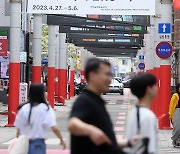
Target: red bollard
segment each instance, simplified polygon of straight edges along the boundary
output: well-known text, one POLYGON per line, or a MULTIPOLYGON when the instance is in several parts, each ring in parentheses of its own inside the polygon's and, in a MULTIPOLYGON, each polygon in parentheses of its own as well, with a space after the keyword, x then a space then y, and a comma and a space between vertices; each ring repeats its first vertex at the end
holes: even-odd
POLYGON ((32 66, 32 83, 41 83, 41 66, 32 66))
POLYGON ((161 65, 160 68, 160 82, 159 99, 159 103, 158 108, 159 106, 159 110, 160 120, 159 118, 160 122, 162 118, 163 120, 163 121, 161 128, 164 127, 168 127, 166 126, 170 127, 169 119, 170 118, 163 118, 161 116, 169 114, 168 113, 170 100, 171 88, 171 66, 169 65, 161 65), (165 125, 165 124, 169 124, 169 125, 165 125))
POLYGON ((9 127, 14 126, 15 116, 16 115, 11 113, 16 113, 17 111, 17 110, 19 103, 19 95, 20 73, 20 64, 18 63, 10 63, 10 74, 9 85, 9 89, 8 106, 8 112, 11 114, 8 114, 8 122, 7 126, 9 127))
POLYGON ((70 97, 74 97, 75 93, 74 95, 74 87, 75 89, 74 82, 74 76, 75 78, 74 74, 74 70, 71 70, 70 73, 71 73, 70 78, 70 97))
POLYGON ((59 98, 59 103, 63 104, 64 105, 65 104, 65 100, 61 95, 59 98))
MULTIPOLYGON (((67 97, 67 70, 65 69, 59 69, 59 79, 58 83, 59 85, 58 94, 59 98, 62 97, 64 98, 62 99, 66 99, 67 97)), ((59 99, 59 103, 62 103, 62 101, 63 100, 59 99)))
POLYGON ((167 114, 162 115, 159 119, 158 123, 158 127, 160 130, 165 129, 167 130, 168 128, 168 130, 173 128, 170 127, 170 122, 169 115, 167 114))
POLYGON ((54 93, 55 85, 54 81, 55 77, 55 68, 53 67, 48 67, 48 100, 52 108, 54 108, 54 93))

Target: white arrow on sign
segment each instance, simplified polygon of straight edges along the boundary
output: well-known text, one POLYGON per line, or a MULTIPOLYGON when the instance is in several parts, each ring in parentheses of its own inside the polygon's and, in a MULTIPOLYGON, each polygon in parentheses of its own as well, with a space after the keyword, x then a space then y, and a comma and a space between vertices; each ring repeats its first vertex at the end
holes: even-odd
POLYGON ((167 29, 166 24, 164 24, 162 28, 163 28, 163 30, 164 34, 166 31, 166 27, 167 29))

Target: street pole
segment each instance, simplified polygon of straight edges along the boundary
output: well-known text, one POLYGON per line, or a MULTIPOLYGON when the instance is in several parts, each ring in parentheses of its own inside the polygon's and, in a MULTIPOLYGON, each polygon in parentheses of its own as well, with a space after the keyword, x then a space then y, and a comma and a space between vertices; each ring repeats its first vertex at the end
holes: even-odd
POLYGON ((27 0, 23 1, 25 2, 25 10, 24 8, 25 15, 25 19, 24 24, 25 22, 24 26, 25 24, 24 28, 25 26, 24 30, 25 28, 25 52, 27 53, 26 62, 26 66, 25 71, 26 69, 25 77, 25 81, 29 86, 30 78, 30 60, 29 56, 30 50, 29 52, 30 38, 30 16, 31 15, 27 14, 26 9, 27 11, 27 0))
MULTIPOLYGON (((153 74, 154 65, 154 61, 153 56, 154 58, 153 47, 154 47, 152 42, 154 41, 153 38, 153 26, 154 26, 152 22, 152 18, 150 21, 151 21, 151 25, 152 26, 148 27, 148 34, 146 34, 146 45, 145 50, 146 48, 145 54, 146 70, 147 73, 153 74)), ((150 108, 153 112, 155 107, 154 105, 154 101, 152 101, 151 104, 150 108)))
POLYGON ((88 59, 91 58, 91 53, 92 52, 88 51, 88 59))
MULTIPOLYGON (((58 96, 58 78, 59 74, 58 76, 59 62, 59 49, 60 51, 59 46, 59 26, 56 26, 56 49, 55 58, 56 56, 55 61, 55 95, 58 96)), ((58 97, 57 98, 56 96, 55 101, 58 102, 58 97)))
POLYGON ((155 106, 154 107, 154 112, 157 118, 161 117, 160 116, 159 111, 159 106, 158 108, 160 101, 161 103, 160 97, 159 99, 160 93, 159 94, 160 90, 160 84, 159 86, 160 78, 160 59, 156 54, 156 47, 160 41, 159 39, 158 28, 158 23, 160 23, 160 18, 161 20, 160 16, 161 12, 161 4, 159 0, 157 1, 156 2, 156 17, 155 15, 152 19, 154 24, 153 23, 154 27, 154 39, 153 37, 154 42, 154 46, 153 50, 154 56, 154 74, 157 80, 157 83, 156 83, 158 87, 158 94, 154 101, 155 106))
POLYGON ((55 33, 56 27, 53 25, 49 25, 48 28, 48 100, 52 108, 54 108, 54 97, 55 85, 55 81, 54 83, 55 79, 55 49, 56 45, 55 42, 56 38, 55 33))
POLYGON ((66 102, 64 102, 67 97, 67 50, 66 37, 66 33, 60 33, 59 36, 59 44, 60 42, 59 46, 60 48, 59 59, 59 77, 58 81, 59 85, 59 102, 64 104, 66 102))
POLYGON ((30 78, 30 65, 29 52, 29 46, 30 38, 29 40, 30 34, 29 36, 29 31, 27 31, 25 37, 25 49, 27 54, 26 65, 26 82, 29 86, 30 78))
MULTIPOLYGON (((171 58, 167 58, 169 59, 161 59, 160 72, 160 98, 161 102, 159 105, 159 115, 161 116, 160 119, 159 124, 159 128, 161 129, 165 127, 170 127, 170 125, 169 120, 167 115, 169 107, 170 98, 171 94, 171 58)), ((161 14, 161 23, 170 23, 172 26, 172 2, 161 2, 161 6, 162 10, 166 10, 161 14)), ((171 43, 171 40, 170 41, 171 43)))
POLYGON ((94 57, 93 53, 90 52, 90 58, 93 58, 94 57))
POLYGON ((151 54, 150 56, 151 51, 150 50, 150 44, 151 44, 150 40, 151 42, 150 37, 150 30, 149 26, 147 32, 149 33, 145 34, 145 61, 146 67, 146 71, 148 74, 151 68, 150 67, 151 59, 150 61, 151 58, 151 54))
POLYGON ((70 74, 70 97, 74 97, 74 81, 75 76, 74 72, 75 74, 74 67, 74 59, 72 56, 71 61, 70 74))
POLYGON ((155 21, 151 20, 152 23, 151 23, 153 26, 150 27, 150 48, 149 53, 150 51, 150 60, 151 58, 150 63, 150 72, 153 76, 154 74, 154 61, 155 53, 152 51, 154 51, 154 22, 155 21))
MULTIPOLYGON (((140 59, 139 60, 139 56, 144 55, 143 50, 143 48, 139 49, 137 54, 138 60, 138 66, 140 63, 144 63, 144 60, 140 59)), ((144 71, 145 70, 141 70, 139 67, 138 69, 138 73, 143 73, 144 71)))
POLYGON ((81 83, 84 83, 85 79, 85 49, 83 48, 81 48, 81 83))
MULTIPOLYGON (((150 53, 149 57, 150 56, 148 60, 150 61, 150 72, 148 72, 155 76, 155 53, 154 40, 154 36, 155 34, 154 29, 155 25, 154 18, 152 15, 150 18, 151 27, 150 28, 150 40, 149 45, 150 43, 149 55, 150 53)), ((151 103, 150 109, 156 114, 156 110, 157 106, 155 98, 151 103)))
POLYGON ((20 78, 20 45, 21 27, 21 6, 22 0, 11 0, 11 11, 10 22, 11 20, 10 27, 10 64, 9 87, 8 109, 9 114, 8 117, 8 122, 7 126, 13 126, 15 118, 15 113, 17 112, 17 108, 19 104, 19 96, 20 78))
POLYGON ((85 51, 85 65, 89 57, 88 56, 88 52, 89 52, 86 48, 85 51))
POLYGON ((36 14, 34 14, 34 22, 33 27, 34 25, 33 31, 34 29, 33 36, 33 59, 32 76, 32 83, 41 83, 41 59, 42 43, 42 15, 36 14))

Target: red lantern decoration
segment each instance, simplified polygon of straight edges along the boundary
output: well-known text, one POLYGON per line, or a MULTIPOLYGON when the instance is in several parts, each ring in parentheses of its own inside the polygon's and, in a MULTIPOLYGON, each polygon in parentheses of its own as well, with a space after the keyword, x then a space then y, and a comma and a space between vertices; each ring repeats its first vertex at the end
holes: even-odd
POLYGON ((176 10, 180 10, 180 0, 174 0, 174 5, 173 3, 174 6, 175 11, 176 10))

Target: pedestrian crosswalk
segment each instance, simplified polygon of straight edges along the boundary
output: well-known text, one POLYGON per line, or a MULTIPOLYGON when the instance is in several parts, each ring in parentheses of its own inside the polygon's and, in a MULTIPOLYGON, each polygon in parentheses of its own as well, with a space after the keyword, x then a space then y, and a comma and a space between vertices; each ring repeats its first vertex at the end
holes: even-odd
MULTIPOLYGON (((70 151, 68 150, 61 150, 60 148, 60 143, 59 139, 55 138, 51 138, 46 140, 46 145, 49 146, 57 146, 58 147, 59 145, 59 148, 57 149, 47 149, 47 154, 70 154, 70 151)), ((2 144, 7 147, 5 149, 0 149, 0 154, 8 154, 8 152, 7 148, 12 142, 14 139, 12 139, 2 144)), ((66 139, 63 140, 66 141, 66 139)))
MULTIPOLYGON (((46 145, 60 145, 60 140, 56 138, 52 138, 48 139, 44 142, 46 142, 46 145)), ((7 145, 7 146, 11 144, 12 143, 14 139, 12 139, 4 143, 3 144, 3 145, 7 145)), ((66 139, 63 140, 66 141, 66 139)))
POLYGON ((180 154, 180 148, 169 148, 165 149, 161 149, 161 154, 172 154, 177 153, 175 154, 180 154))
MULTIPOLYGON (((180 152, 180 148, 168 148, 166 149, 161 149, 161 150, 160 154, 179 154, 180 152)), ((70 154, 70 151, 68 150, 54 149, 47 149, 47 154, 70 154)), ((6 149, 0 149, 0 154, 8 154, 8 150, 6 149)), ((122 139, 122 136, 121 135, 117 135, 117 139, 120 140, 122 139)))

